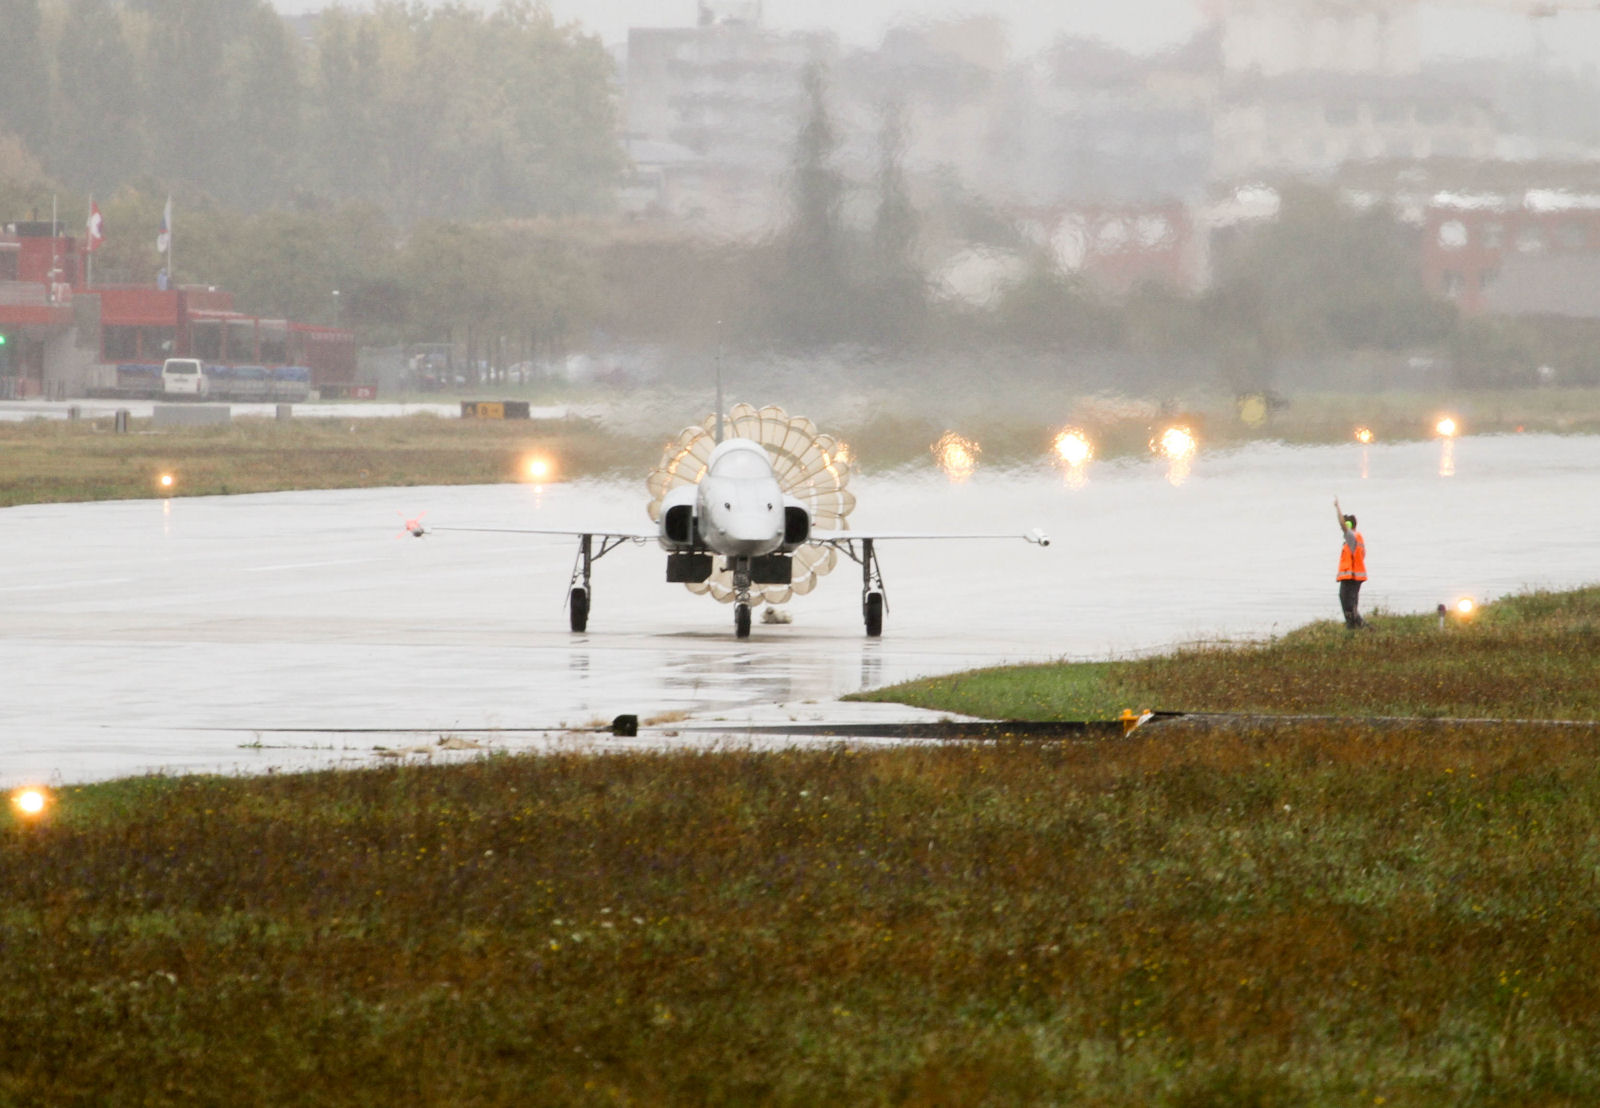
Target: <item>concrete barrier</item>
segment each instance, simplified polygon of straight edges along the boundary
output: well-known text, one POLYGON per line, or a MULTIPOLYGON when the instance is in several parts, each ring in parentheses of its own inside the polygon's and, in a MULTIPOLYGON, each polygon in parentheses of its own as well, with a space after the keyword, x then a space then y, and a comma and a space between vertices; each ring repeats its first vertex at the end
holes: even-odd
POLYGON ((207 404, 156 404, 153 408, 153 428, 163 428, 226 425, 231 423, 231 409, 229 405, 207 404))

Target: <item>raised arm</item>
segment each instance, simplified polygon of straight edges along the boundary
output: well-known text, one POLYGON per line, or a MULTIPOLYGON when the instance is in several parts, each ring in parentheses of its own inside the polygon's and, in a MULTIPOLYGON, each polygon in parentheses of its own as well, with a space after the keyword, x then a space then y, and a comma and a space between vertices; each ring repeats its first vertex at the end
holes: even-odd
POLYGON ((1345 517, 1337 497, 1334 497, 1333 502, 1340 531, 1345 544, 1353 553, 1356 548, 1356 541, 1354 530, 1346 526, 1345 517))

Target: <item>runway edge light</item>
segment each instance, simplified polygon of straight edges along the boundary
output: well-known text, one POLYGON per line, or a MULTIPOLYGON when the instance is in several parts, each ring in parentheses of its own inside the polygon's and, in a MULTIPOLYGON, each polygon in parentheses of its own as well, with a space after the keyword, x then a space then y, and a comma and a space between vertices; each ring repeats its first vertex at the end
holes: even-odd
POLYGON ((11 801, 14 808, 20 816, 26 819, 36 819, 42 816, 49 807, 50 799, 48 792, 43 788, 35 786, 27 786, 12 791, 11 801))

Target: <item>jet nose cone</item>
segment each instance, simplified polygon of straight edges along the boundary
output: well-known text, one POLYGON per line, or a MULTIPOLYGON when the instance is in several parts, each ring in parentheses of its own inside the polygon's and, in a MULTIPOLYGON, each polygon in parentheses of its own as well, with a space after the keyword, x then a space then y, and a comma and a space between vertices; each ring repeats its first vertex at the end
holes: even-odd
POLYGON ((781 540, 781 533, 767 528, 743 527, 730 527, 724 534, 725 553, 737 556, 752 556, 767 553, 775 549, 781 540))

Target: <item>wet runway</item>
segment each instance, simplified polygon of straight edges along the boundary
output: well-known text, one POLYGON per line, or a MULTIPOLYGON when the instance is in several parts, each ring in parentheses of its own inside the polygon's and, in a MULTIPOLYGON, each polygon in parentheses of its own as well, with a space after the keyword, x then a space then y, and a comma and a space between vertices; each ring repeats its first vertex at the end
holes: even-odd
POLYGON ((1260 636, 1335 614, 1333 494, 1361 516, 1373 574, 1364 605, 1416 612, 1465 592, 1486 599, 1531 586, 1573 586, 1600 578, 1600 439, 1511 436, 1457 441, 1446 474, 1439 444, 1294 449, 1269 445, 1199 459, 1183 481, 1152 460, 1093 466, 1076 488, 1055 471, 980 472, 963 485, 930 471, 858 476, 857 528, 974 531, 1044 527, 1055 541, 1047 550, 1018 542, 884 543, 879 551, 891 605, 881 641, 861 635, 859 569, 846 562, 811 595, 791 602, 792 625, 757 625, 749 641, 734 640, 731 609, 663 582, 663 554, 653 545, 621 548, 597 563, 589 632, 570 634, 562 603, 577 544, 556 538, 489 534, 402 535, 401 521, 426 510, 427 525, 648 528, 642 482, 320 492, 11 508, 0 512, 8 566, 0 582, 1 786, 30 781, 72 782, 157 770, 286 768, 364 762, 457 739, 462 752, 581 743, 565 730, 598 725, 625 711, 653 719, 740 720, 833 718, 836 696, 917 676, 1014 661, 1099 658, 1210 636, 1260 636))

